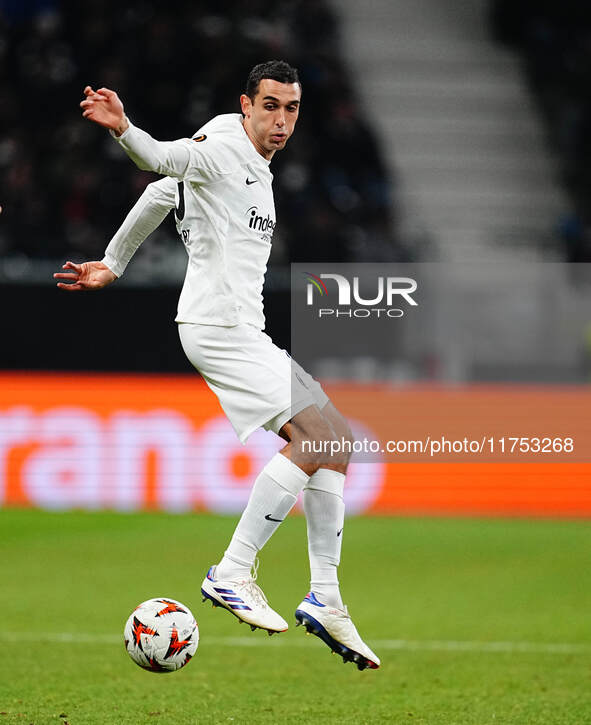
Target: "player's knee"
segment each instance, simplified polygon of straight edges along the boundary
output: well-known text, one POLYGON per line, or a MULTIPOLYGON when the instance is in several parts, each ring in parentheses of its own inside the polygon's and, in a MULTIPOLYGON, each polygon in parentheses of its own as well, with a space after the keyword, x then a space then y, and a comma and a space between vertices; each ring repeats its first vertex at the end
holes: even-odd
POLYGON ((331 404, 328 405, 330 406, 322 411, 329 423, 339 443, 342 451, 341 462, 347 464, 351 456, 355 439, 347 419, 331 404))
POLYGON ((355 440, 353 433, 347 420, 344 416, 337 411, 337 415, 330 420, 337 436, 345 441, 351 447, 355 440))
POLYGON ((314 437, 314 462, 318 467, 328 464, 336 466, 346 466, 350 453, 347 446, 347 441, 336 432, 328 420, 322 427, 318 428, 314 437))
POLYGON ((293 436, 292 440, 293 448, 293 453, 297 458, 297 462, 305 466, 307 471, 317 470, 322 464, 331 463, 341 463, 342 457, 341 444, 330 422, 320 414, 299 420, 297 425, 292 426, 293 436))

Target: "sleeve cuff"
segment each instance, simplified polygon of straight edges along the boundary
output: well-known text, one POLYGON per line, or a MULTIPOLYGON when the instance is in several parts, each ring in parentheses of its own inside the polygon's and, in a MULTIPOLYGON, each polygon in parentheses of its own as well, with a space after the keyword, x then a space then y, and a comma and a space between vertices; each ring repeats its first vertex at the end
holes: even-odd
POLYGON ((118 142, 124 140, 129 134, 133 125, 129 118, 126 115, 125 117, 128 123, 128 127, 121 135, 117 136, 113 130, 109 128, 109 134, 118 142))
POLYGON ((121 277, 125 268, 120 264, 113 258, 107 255, 100 261, 105 265, 115 274, 117 278, 121 277))

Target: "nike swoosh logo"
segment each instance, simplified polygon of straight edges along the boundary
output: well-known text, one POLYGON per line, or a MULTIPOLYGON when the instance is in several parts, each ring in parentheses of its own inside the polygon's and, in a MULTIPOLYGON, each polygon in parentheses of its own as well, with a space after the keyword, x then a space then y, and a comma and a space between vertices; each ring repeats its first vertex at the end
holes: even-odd
POLYGON ((246 181, 246 183, 247 185, 251 185, 255 183, 257 183, 258 180, 257 179, 253 180, 250 180, 247 176, 246 181))
POLYGON ((343 530, 343 528, 342 528, 337 532, 337 536, 338 538, 341 534, 343 530))
POLYGON ((272 515, 268 514, 264 516, 264 518, 269 521, 277 522, 281 522, 284 520, 282 519, 276 519, 270 516, 272 515))

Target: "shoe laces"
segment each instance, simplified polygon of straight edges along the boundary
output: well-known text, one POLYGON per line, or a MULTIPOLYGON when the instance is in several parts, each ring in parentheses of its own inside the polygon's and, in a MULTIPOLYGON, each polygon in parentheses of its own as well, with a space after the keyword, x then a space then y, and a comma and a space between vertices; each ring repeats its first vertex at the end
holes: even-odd
POLYGON ((267 599, 260 587, 256 583, 253 579, 246 581, 243 586, 245 590, 252 598, 257 604, 264 608, 268 607, 267 599))
POLYGON ((243 588, 259 606, 268 607, 268 601, 262 589, 255 583, 258 575, 259 561, 258 557, 256 557, 251 570, 251 577, 243 582, 241 583, 243 588))
POLYGON ((251 569, 251 577, 253 581, 256 581, 258 575, 259 563, 259 558, 257 557, 256 556, 251 569))

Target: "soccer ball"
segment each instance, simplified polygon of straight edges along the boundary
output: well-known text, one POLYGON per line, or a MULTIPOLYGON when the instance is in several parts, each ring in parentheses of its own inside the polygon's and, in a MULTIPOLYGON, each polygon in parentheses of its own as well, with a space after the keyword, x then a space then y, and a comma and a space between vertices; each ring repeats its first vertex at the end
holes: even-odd
POLYGON ((132 660, 142 668, 155 672, 163 673, 175 671, 185 666, 193 657, 197 649, 199 641, 199 631, 196 621, 188 607, 175 600, 168 598, 154 598, 141 603, 129 616, 124 629, 125 647, 132 660))

